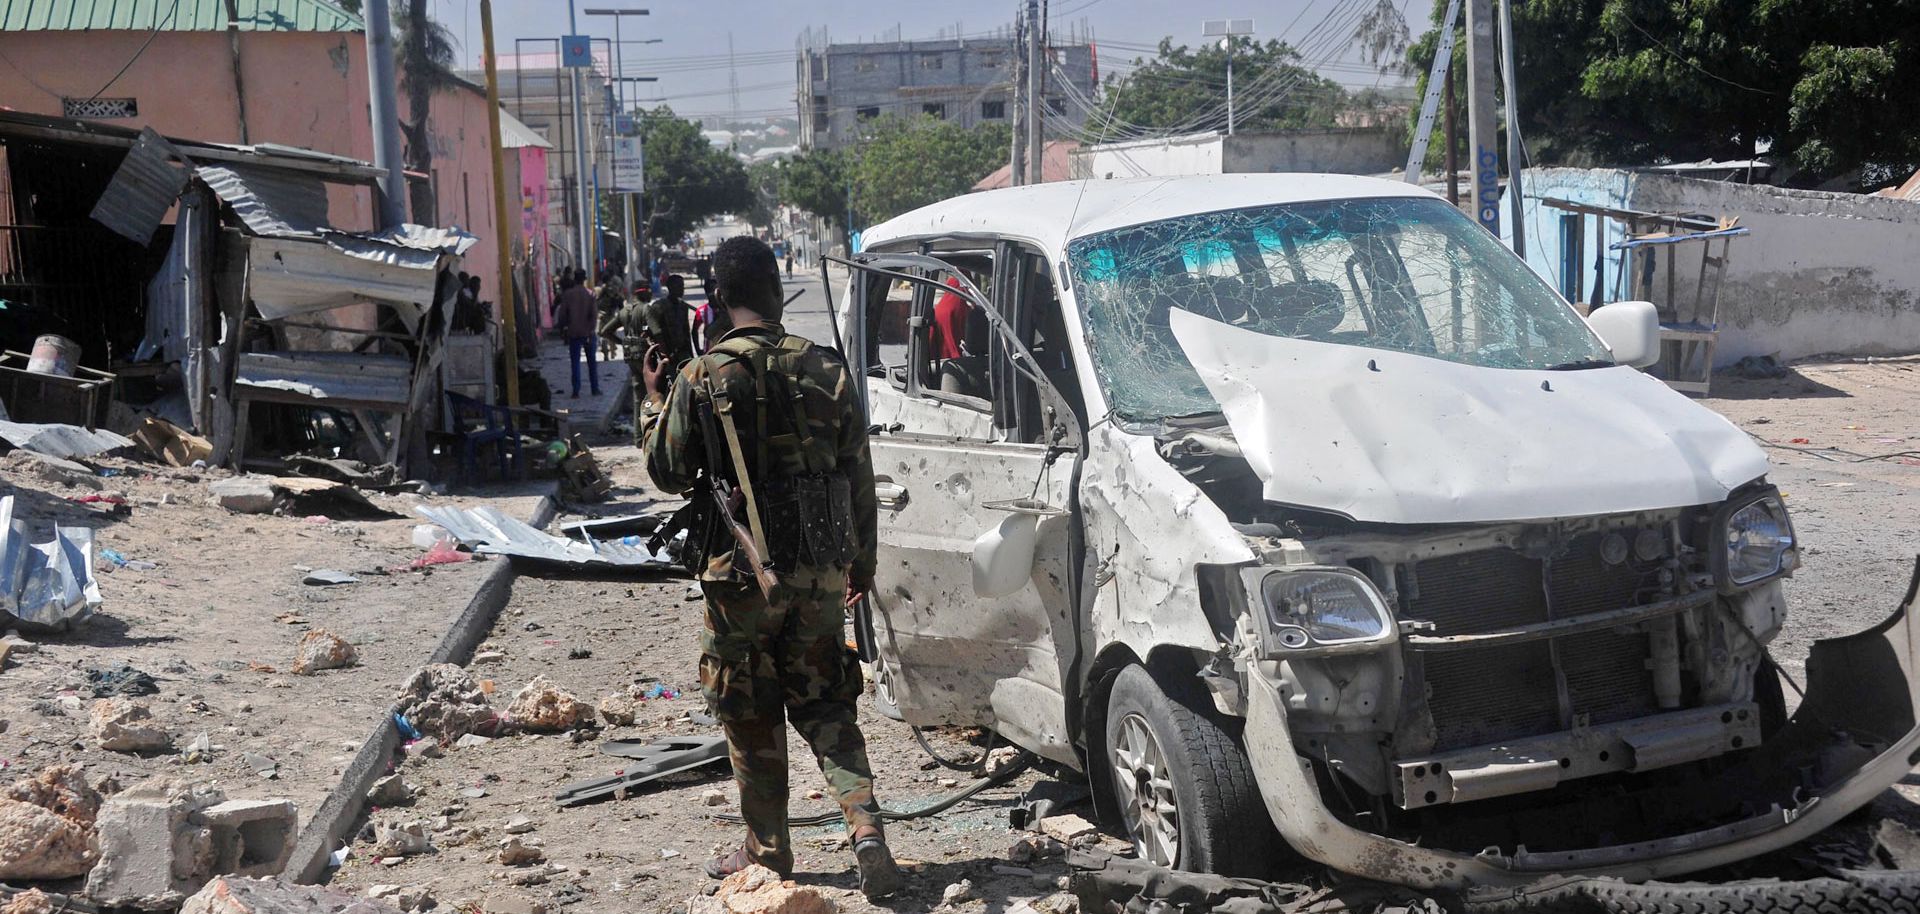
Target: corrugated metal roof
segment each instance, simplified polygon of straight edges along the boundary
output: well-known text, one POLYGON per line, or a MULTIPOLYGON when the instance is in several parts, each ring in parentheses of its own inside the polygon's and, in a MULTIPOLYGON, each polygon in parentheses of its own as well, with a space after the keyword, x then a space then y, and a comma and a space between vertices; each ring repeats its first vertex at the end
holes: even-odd
MULTIPOLYGON (((136 30, 197 31, 225 31, 228 25, 225 0, 3 0, 0 4, 0 31, 136 30)), ((325 0, 236 0, 237 26, 240 31, 267 31, 364 32, 364 20, 325 0)))
POLYGON ((240 354, 236 367, 235 384, 250 387, 281 390, 321 400, 331 399, 399 404, 408 402, 411 386, 412 364, 407 357, 348 352, 251 352, 240 354))
POLYGON ((258 169, 235 165, 207 165, 197 168, 197 175, 225 202, 230 205, 252 233, 263 236, 316 238, 328 220, 328 201, 325 186, 317 177, 274 169, 258 169))
POLYGON ((553 145, 530 127, 504 110, 500 114, 501 139, 503 148, 519 148, 530 147, 553 149, 553 145))
POLYGON ((602 565, 641 569, 665 570, 675 567, 669 554, 652 552, 644 547, 626 545, 618 540, 581 542, 547 534, 492 507, 471 508, 415 506, 416 513, 447 529, 456 539, 473 547, 475 552, 505 555, 568 565, 602 565))
POLYGON ((91 217, 115 232, 144 246, 150 243, 153 234, 188 182, 187 172, 172 162, 176 150, 159 134, 148 127, 143 129, 134 147, 123 159, 106 189, 91 211, 91 217))

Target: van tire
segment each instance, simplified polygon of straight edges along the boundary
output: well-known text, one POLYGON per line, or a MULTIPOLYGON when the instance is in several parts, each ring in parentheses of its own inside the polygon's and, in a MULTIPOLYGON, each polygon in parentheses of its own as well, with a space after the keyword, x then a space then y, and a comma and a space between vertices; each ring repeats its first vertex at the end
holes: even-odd
MULTIPOLYGON (((1111 788, 1125 823, 1136 817, 1134 803, 1136 779, 1116 748, 1129 745, 1138 750, 1143 736, 1150 738, 1170 776, 1177 850, 1171 865, 1180 870, 1234 876, 1261 877, 1273 868, 1278 841, 1244 750, 1235 735, 1223 726, 1206 692, 1197 685, 1164 684, 1142 667, 1134 665, 1119 671, 1109 698, 1104 749, 1112 766, 1111 788)), ((1143 859, 1153 859, 1135 836, 1129 833, 1143 859)))

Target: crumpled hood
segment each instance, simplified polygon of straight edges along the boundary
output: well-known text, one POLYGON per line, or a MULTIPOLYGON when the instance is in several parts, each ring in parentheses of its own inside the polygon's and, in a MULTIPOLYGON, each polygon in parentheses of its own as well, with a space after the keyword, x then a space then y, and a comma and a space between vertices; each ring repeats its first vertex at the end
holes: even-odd
POLYGON ((1566 371, 1488 369, 1405 353, 1272 337, 1178 310, 1170 315, 1174 335, 1220 405, 1269 501, 1336 512, 1364 522, 1403 523, 1497 522, 1625 512, 1713 503, 1767 472, 1766 456, 1750 438, 1727 420, 1630 367, 1566 371))

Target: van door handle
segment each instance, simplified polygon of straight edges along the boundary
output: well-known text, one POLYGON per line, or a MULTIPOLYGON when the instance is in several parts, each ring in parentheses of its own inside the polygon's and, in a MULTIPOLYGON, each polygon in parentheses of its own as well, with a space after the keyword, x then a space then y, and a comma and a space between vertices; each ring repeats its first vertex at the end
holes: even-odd
POLYGON ((909 499, 908 491, 904 485, 888 481, 875 482, 875 495, 877 506, 885 508, 897 510, 905 506, 909 499))

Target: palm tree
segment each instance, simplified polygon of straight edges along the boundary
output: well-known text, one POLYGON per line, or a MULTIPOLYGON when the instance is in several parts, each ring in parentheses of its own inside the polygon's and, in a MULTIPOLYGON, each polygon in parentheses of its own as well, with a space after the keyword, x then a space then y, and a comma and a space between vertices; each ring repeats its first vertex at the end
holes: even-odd
MULTIPOLYGON (((405 14, 396 17, 396 49, 400 88, 407 96, 410 118, 402 123, 407 168, 419 174, 432 175, 432 151, 429 121, 431 99, 436 92, 453 88, 458 82, 452 71, 456 61, 455 43, 450 31, 427 15, 427 0, 406 0, 405 14)), ((438 224, 434 189, 430 182, 409 182, 414 222, 438 224)))

